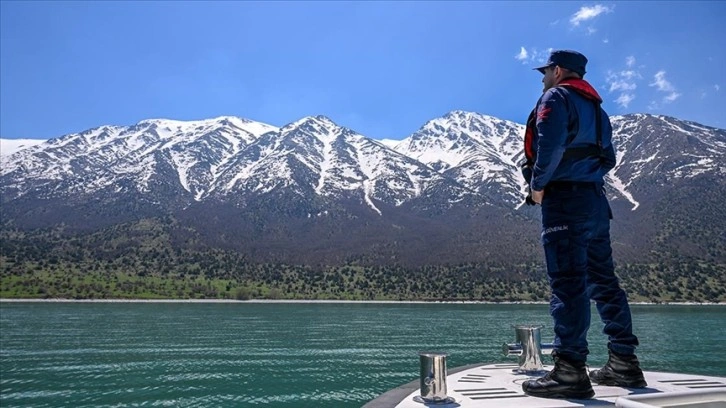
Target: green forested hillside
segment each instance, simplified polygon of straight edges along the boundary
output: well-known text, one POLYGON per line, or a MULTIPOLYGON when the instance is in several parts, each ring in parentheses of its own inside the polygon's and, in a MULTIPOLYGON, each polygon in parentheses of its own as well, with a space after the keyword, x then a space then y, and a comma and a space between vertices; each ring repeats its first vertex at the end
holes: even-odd
MULTIPOLYGON (((462 263, 408 268, 398 266, 368 266, 351 263, 342 265, 289 265, 270 263, 251 263, 240 253, 202 247, 194 242, 193 234, 170 234, 157 223, 147 221, 82 236, 74 236, 60 230, 25 232, 7 230, 0 233, 0 298, 143 299, 309 299, 400 300, 548 301, 549 293, 543 264, 462 263)), ((661 302, 726 302, 726 266, 689 259, 678 259, 662 264, 618 264, 617 271, 632 301, 661 302)))

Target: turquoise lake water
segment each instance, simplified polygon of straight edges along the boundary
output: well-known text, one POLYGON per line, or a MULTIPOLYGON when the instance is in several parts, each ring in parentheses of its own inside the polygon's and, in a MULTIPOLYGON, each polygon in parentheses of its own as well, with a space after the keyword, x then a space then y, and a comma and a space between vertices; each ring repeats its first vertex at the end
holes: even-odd
MULTIPOLYGON (((428 304, 324 303, 149 303, 0 302, 0 407, 312 407, 333 408, 358 407, 389 389, 418 378, 420 350, 446 351, 448 368, 475 363, 516 362, 516 357, 505 357, 500 353, 503 342, 514 342, 513 324, 544 324, 542 340, 548 343, 553 338, 547 305, 428 304)), ((644 369, 726 376, 726 306, 709 305, 633 305, 634 326, 641 343, 638 353, 644 369)), ((594 314, 589 338, 591 349, 590 366, 603 364, 607 357, 601 325, 594 314)))

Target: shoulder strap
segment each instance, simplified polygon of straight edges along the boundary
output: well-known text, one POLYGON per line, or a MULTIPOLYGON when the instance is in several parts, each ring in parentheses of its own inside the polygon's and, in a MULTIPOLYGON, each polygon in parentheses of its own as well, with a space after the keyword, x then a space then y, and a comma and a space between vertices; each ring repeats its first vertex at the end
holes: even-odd
POLYGON ((603 148, 602 143, 602 110, 599 102, 592 101, 595 107, 596 123, 596 144, 598 148, 599 148, 601 152, 603 148))

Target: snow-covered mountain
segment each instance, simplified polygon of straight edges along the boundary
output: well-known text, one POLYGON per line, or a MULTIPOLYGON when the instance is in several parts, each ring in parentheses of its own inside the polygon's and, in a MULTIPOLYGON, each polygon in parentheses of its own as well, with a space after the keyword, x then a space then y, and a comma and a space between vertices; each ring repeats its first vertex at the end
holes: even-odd
POLYGON ((473 191, 485 195, 491 200, 502 203, 515 203, 521 201, 524 182, 516 163, 522 156, 522 137, 525 126, 476 113, 460 111, 453 111, 442 117, 429 121, 419 130, 396 145, 394 149, 403 154, 424 163, 442 174, 455 180, 473 191))
POLYGON ((218 170, 263 133, 276 130, 274 126, 233 117, 220 117, 214 119, 188 122, 158 119, 142 121, 133 126, 104 126, 50 140, 3 157, 0 171, 1 187, 11 198, 24 195, 31 191, 39 192, 41 196, 86 195, 117 185, 117 193, 126 185, 132 185, 140 192, 150 191, 149 181, 160 174, 161 169, 171 165, 175 173, 175 181, 166 181, 175 184, 196 197, 206 191, 208 183, 216 178, 218 170))
POLYGON ((230 194, 263 194, 279 189, 292 189, 301 194, 337 198, 345 196, 357 196, 374 211, 381 214, 374 202, 384 202, 395 205, 399 205, 443 185, 451 185, 452 200, 457 200, 466 191, 449 180, 421 163, 390 149, 381 143, 339 126, 324 116, 308 117, 282 127, 279 131, 266 133, 253 142, 233 160, 220 171, 220 176, 211 182, 210 193, 214 192, 217 198, 222 199, 230 194))
POLYGON ((46 142, 42 139, 4 139, 0 138, 0 157, 7 156, 29 147, 46 142))
POLYGON ((339 126, 324 116, 304 118, 280 128, 240 118, 224 117, 203 121, 185 122, 165 120, 148 120, 129 127, 102 127, 48 141, 23 150, 4 158, 0 172, 5 201, 29 194, 37 194, 38 198, 91 196, 113 186, 112 191, 118 194, 130 189, 140 193, 150 193, 161 184, 175 195, 198 201, 210 199, 225 200, 251 194, 265 194, 277 190, 294 190, 296 194, 328 196, 357 195, 375 212, 380 213, 373 201, 397 205, 438 189, 445 189, 451 201, 471 192, 422 163, 397 152, 376 141, 339 126))
MULTIPOLYGON (((502 258, 535 259, 536 237, 528 240, 539 216, 536 208, 522 206, 525 185, 516 164, 521 158, 523 125, 472 112, 454 111, 425 123, 418 131, 398 142, 375 140, 338 125, 325 116, 307 117, 280 127, 235 117, 221 117, 202 121, 146 120, 131 126, 104 126, 46 141, 0 157, 0 188, 3 227, 38 228, 60 225, 92 230, 150 217, 172 217, 203 236, 190 241, 236 248, 264 260, 272 259, 325 261, 356 258, 385 262, 403 257, 418 263, 502 258)), ((726 238, 721 200, 726 193, 726 131, 664 116, 637 114, 611 117, 618 162, 606 181, 617 223, 612 227, 621 241, 616 250, 638 256, 655 248, 668 248, 673 254, 709 252, 714 258, 726 257, 726 238)))
POLYGON ((726 169, 723 165, 726 161, 726 130, 709 127, 692 122, 680 120, 670 117, 639 114, 625 115, 612 118, 614 140, 618 148, 618 164, 614 172, 619 179, 631 182, 647 179, 658 185, 662 186, 673 180, 692 178, 702 174, 711 174, 721 177, 726 176, 726 169))
MULTIPOLYGON (((186 200, 221 200, 252 194, 263 194, 282 189, 293 189, 299 195, 328 197, 355 196, 377 213, 381 212, 375 201, 397 206, 443 189, 449 194, 448 201, 455 204, 468 196, 477 196, 482 201, 515 208, 520 204, 525 185, 516 164, 521 158, 523 125, 472 112, 452 111, 444 116, 430 120, 413 134, 400 141, 378 141, 339 126, 324 116, 304 118, 280 128, 254 121, 233 117, 221 117, 202 121, 146 120, 132 126, 104 126, 40 143, 24 143, 25 147, 1 157, 0 180, 4 203, 32 192, 39 198, 89 196, 101 191, 121 192, 130 189, 140 193, 150 193, 161 184, 170 192, 186 200)), ((668 180, 687 178, 708 173, 723 177, 726 146, 725 131, 667 117, 638 114, 613 117, 614 139, 618 152, 618 165, 607 179, 619 196, 625 198, 635 210, 640 204, 639 193, 648 193, 654 183, 661 186, 668 180)))

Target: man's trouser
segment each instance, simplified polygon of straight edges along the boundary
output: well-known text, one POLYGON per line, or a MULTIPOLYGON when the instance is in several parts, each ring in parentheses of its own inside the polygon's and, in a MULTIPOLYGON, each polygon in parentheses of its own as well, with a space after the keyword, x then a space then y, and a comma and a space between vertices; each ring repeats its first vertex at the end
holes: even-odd
POLYGON ((542 240, 545 252, 548 276, 552 292, 550 304, 550 313, 554 319, 555 347, 559 354, 569 360, 585 360, 588 353, 587 333, 590 325, 590 299, 594 300, 600 316, 605 325, 603 331, 608 337, 608 346, 612 351, 622 354, 633 354, 639 340, 632 333, 631 314, 625 292, 620 287, 614 269, 609 231, 612 214, 602 185, 591 183, 553 183, 547 186, 542 204, 542 240))

